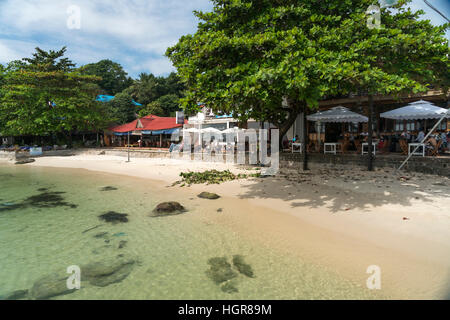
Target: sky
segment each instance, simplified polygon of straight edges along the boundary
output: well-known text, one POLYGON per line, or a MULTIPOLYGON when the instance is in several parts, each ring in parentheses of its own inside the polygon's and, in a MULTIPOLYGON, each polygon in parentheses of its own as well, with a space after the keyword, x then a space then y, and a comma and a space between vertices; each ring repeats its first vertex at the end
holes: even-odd
MULTIPOLYGON (((193 14, 194 10, 211 11, 212 3, 208 0, 0 0, 0 63, 4 64, 12 60, 31 56, 37 46, 46 50, 56 50, 67 45, 67 56, 79 66, 105 59, 109 59, 121 64, 131 77, 135 78, 142 72, 152 73, 156 75, 166 75, 175 70, 168 58, 164 56, 167 47, 174 45, 182 35, 194 33, 199 22, 193 14)), ((422 0, 413 0, 411 5, 413 9, 423 9, 426 13, 425 18, 430 20, 435 24, 443 24, 445 20, 424 4, 422 0)), ((450 0, 428 0, 449 18, 450 14, 450 0)))

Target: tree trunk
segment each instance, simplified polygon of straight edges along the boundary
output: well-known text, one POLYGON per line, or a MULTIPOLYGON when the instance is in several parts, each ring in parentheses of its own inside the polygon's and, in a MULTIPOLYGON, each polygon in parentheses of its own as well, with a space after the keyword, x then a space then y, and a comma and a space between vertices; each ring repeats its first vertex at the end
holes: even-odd
POLYGON ((306 105, 304 105, 303 110, 303 142, 302 146, 303 150, 303 169, 304 171, 309 170, 308 165, 308 160, 307 147, 308 143, 307 124, 307 118, 306 113, 307 109, 306 105))
POLYGON ((373 95, 369 94, 368 99, 369 97, 369 105, 368 126, 368 171, 373 171, 373 141, 372 137, 373 133, 373 113, 374 109, 373 100, 373 95))
POLYGON ((291 128, 295 121, 299 113, 300 112, 296 109, 293 109, 289 111, 289 115, 287 119, 280 125, 279 126, 279 143, 281 150, 283 147, 283 138, 289 129, 291 128))

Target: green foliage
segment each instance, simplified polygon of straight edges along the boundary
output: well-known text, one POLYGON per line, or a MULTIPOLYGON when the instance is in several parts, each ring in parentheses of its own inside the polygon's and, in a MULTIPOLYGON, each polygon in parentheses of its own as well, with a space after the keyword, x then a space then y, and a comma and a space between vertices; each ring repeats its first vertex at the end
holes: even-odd
POLYGON ((63 58, 65 47, 58 51, 44 51, 37 48, 32 58, 24 58, 21 62, 14 61, 8 65, 0 90, 0 122, 2 126, 2 133, 13 135, 44 135, 54 133, 63 133, 68 134, 76 130, 93 130, 103 128, 107 123, 105 109, 100 103, 96 103, 94 99, 99 90, 96 83, 100 78, 81 74, 67 58, 63 58))
POLYGON ((136 119, 136 106, 132 102, 132 98, 127 92, 123 92, 116 95, 114 99, 106 103, 108 111, 109 118, 115 123, 120 124, 128 123, 136 119))
POLYGON ((101 77, 101 81, 99 83, 100 88, 107 94, 111 95, 115 95, 121 92, 127 88, 132 85, 133 81, 126 73, 121 65, 108 59, 102 60, 96 63, 88 64, 82 67, 82 73, 89 75, 93 75, 101 77))
POLYGON ((202 183, 211 184, 219 184, 228 181, 239 179, 244 179, 250 177, 259 177, 261 173, 247 174, 234 174, 228 170, 221 171, 215 170, 208 170, 203 172, 181 172, 180 175, 182 178, 182 180, 176 182, 172 185, 183 184, 180 186, 195 184, 204 184, 202 183))
POLYGON ((402 92, 413 92, 426 91, 428 86, 448 88, 449 78, 448 42, 444 33, 448 25, 434 27, 428 20, 419 20, 422 13, 411 11, 406 5, 410 0, 400 0, 394 9, 382 9, 382 27, 378 29, 368 29, 366 11, 374 0, 334 0, 322 1, 298 0, 241 0, 237 1, 213 0, 214 8, 212 12, 195 12, 200 21, 196 34, 183 36, 176 45, 168 49, 166 53, 173 63, 187 87, 186 99, 182 99, 184 107, 195 109, 200 101, 215 110, 238 115, 244 121, 251 117, 260 121, 269 121, 280 127, 280 140, 295 120, 298 113, 305 107, 316 108, 320 100, 331 96, 346 95, 352 92, 368 91, 374 94, 398 94, 402 92))
POLYGON ((179 99, 184 96, 184 87, 179 78, 175 73, 171 73, 168 77, 157 77, 152 74, 141 73, 138 78, 125 92, 131 95, 133 99, 146 106, 139 111, 139 115, 144 116, 148 115, 152 113, 157 115, 166 116, 174 116, 176 111, 180 109, 179 104, 179 99))

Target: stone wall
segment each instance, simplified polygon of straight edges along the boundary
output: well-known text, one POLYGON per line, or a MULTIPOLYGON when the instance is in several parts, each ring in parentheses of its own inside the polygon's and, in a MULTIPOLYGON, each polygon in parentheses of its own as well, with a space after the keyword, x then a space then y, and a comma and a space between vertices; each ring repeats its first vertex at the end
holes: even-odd
MULTIPOLYGON (((440 175, 450 177, 450 157, 425 157, 413 156, 404 167, 405 171, 417 172, 440 175)), ((324 166, 329 167, 345 165, 350 167, 354 166, 361 167, 367 167, 368 163, 368 156, 357 155, 355 154, 308 154, 309 163, 313 166, 324 166)), ((405 156, 395 155, 376 155, 373 163, 375 168, 398 168, 405 159, 405 156)), ((301 168, 303 161, 303 156, 298 153, 282 153, 280 156, 280 165, 283 167, 290 167, 301 168)))

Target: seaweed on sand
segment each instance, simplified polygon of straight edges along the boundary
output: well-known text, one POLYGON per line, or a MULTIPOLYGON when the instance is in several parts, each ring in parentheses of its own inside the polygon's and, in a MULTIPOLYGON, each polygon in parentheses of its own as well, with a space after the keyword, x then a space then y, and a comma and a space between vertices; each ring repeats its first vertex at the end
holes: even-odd
POLYGON ((77 208, 77 205, 66 202, 62 196, 60 195, 66 192, 50 192, 46 191, 40 193, 36 195, 31 196, 18 203, 13 203, 6 205, 2 205, 0 208, 0 212, 5 211, 9 211, 31 207, 38 208, 49 208, 62 207, 77 208))

